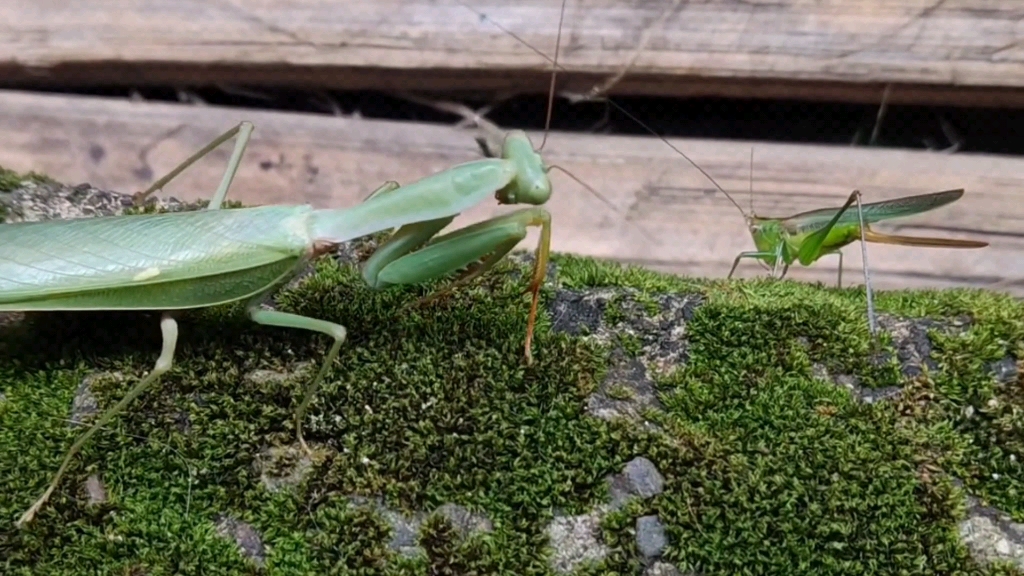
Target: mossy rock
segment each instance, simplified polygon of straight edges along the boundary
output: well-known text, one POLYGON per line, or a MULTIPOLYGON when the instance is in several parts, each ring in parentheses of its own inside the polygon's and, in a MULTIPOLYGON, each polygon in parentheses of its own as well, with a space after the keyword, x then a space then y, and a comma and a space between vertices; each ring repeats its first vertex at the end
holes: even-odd
MULTIPOLYGON (((86 388, 101 409, 111 405, 152 366, 160 345, 154 314, 38 314, 0 322, 0 573, 11 574, 550 574, 567 567, 581 574, 1024 574, 1001 560, 1014 560, 1013 553, 979 561, 958 535, 971 509, 1000 510, 1002 527, 1024 521, 1024 394, 1016 364, 1024 347, 1024 305, 1010 297, 977 290, 881 292, 876 301, 888 332, 874 345, 866 329, 863 292, 783 281, 712 281, 681 278, 564 255, 555 257, 529 367, 522 362, 528 300, 522 294, 530 257, 517 254, 475 284, 431 305, 408 307, 438 285, 372 291, 362 283, 352 260, 372 248, 373 239, 361 239, 322 261, 275 297, 277 308, 342 323, 350 335, 304 421, 312 459, 294 449, 293 411, 303 387, 329 346, 322 336, 252 324, 237 305, 182 314, 174 369, 85 447, 35 522, 18 530, 12 523, 40 494, 81 428, 67 424, 75 396, 86 388), (644 558, 634 532, 655 517, 668 546, 644 558), (581 553, 548 538, 559 526, 591 538, 581 553), (656 473, 641 496, 624 498, 628 477, 656 473)), ((109 198, 95 213, 123 212, 122 195, 17 178, 3 198, 17 198, 109 198)))

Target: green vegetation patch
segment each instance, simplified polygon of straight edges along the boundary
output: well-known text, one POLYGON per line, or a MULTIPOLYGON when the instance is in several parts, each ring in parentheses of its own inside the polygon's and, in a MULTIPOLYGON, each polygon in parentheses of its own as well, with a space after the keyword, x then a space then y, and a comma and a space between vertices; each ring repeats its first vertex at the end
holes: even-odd
MULTIPOLYGON (((882 293, 878 308, 896 316, 970 317, 964 331, 933 335, 931 354, 939 368, 908 382, 886 336, 879 350, 868 336, 862 291, 766 281, 711 282, 677 278, 560 255, 556 260, 562 289, 622 288, 649 313, 657 313, 659 293, 703 294, 686 327, 686 363, 673 373, 653 373, 663 410, 653 416, 655 428, 587 415, 587 400, 609 372, 612 347, 622 347, 630 359, 642 356, 642 343, 630 336, 607 342, 555 331, 552 317, 541 312, 531 368, 522 364, 528 298, 522 296, 526 267, 508 261, 473 285, 426 307, 408 306, 434 286, 371 291, 352 268, 328 259, 275 301, 284 310, 342 323, 349 336, 307 416, 303 429, 315 455, 298 485, 271 490, 262 477, 287 473, 294 461, 267 468, 265 453, 294 443, 293 409, 330 344, 324 336, 252 324, 240 305, 184 314, 174 369, 86 446, 36 522, 19 531, 10 524, 41 492, 80 429, 67 426, 68 412, 83 377, 106 372, 91 388, 102 406, 109 406, 150 368, 159 350, 158 316, 135 314, 44 314, 3 330, 0 392, 0 573, 17 574, 550 574, 546 528, 556 514, 586 514, 607 499, 604 479, 636 456, 648 457, 666 479, 663 493, 606 516, 602 529, 609 553, 602 564, 581 569, 590 574, 639 574, 642 570, 633 532, 637 516, 657 513, 670 540, 663 559, 701 574, 996 574, 974 563, 956 537, 964 496, 951 477, 962 479, 968 489, 1020 518, 1021 388, 997 385, 990 364, 1018 357, 1024 342, 1024 307, 1014 299, 973 291, 882 293), (398 515, 428 514, 417 541, 421 554, 407 557, 387 545, 395 535, 383 514, 372 506, 353 505, 353 497, 376 498, 398 515), (220 514, 249 524, 264 546, 262 566, 245 557, 216 528, 220 514), (900 399, 865 405, 818 373, 855 375, 864 388, 905 387, 900 399), (463 537, 450 523, 428 513, 449 502, 489 518, 493 531, 463 537), (108 501, 89 506, 82 485, 92 473, 100 474, 108 501)), ((630 308, 608 305, 600 320, 610 325, 627 322, 630 308)), ((626 400, 631 391, 619 385, 612 392, 626 400)))

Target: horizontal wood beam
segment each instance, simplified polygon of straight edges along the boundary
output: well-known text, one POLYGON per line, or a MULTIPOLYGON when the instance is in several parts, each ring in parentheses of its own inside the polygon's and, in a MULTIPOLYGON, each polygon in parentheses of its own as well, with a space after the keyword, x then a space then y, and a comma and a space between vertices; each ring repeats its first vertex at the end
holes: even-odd
MULTIPOLYGON (((8 0, 0 4, 0 86, 43 86, 111 83, 141 86, 155 84, 207 85, 216 83, 345 89, 397 89, 543 92, 547 89, 549 63, 495 23, 550 57, 555 49, 561 2, 554 0, 395 0, 355 1, 311 0, 8 0)), ((621 70, 645 37, 647 46, 613 94, 761 97, 879 103, 885 86, 892 83, 891 103, 1017 106, 1024 104, 1024 49, 1018 37, 1019 7, 991 0, 899 0, 738 2, 731 0, 637 2, 630 0, 571 0, 567 5, 560 61, 566 72, 563 89, 580 92, 621 70)))
MULTIPOLYGON (((359 202, 385 180, 408 182, 480 156, 470 131, 439 125, 100 98, 0 91, 0 165, 20 171, 37 170, 67 183, 86 182, 105 189, 133 192, 144 188, 209 141, 244 118, 256 122, 256 130, 229 196, 249 204, 309 203, 319 207, 345 207, 359 202)), ((1024 201, 1024 158, 853 147, 793 145, 674 138, 671 143, 694 159, 744 206, 748 203, 750 148, 754 145, 753 202, 759 215, 783 215, 842 203, 853 188, 862 190, 867 201, 961 187, 968 191, 957 203, 925 214, 877 226, 890 232, 982 239, 991 242, 990 248, 967 251, 870 245, 873 278, 880 288, 982 286, 1005 280, 1005 290, 1024 296, 1024 201)), ((549 163, 561 166, 599 191, 611 208, 564 174, 552 171, 555 192, 548 206, 553 215, 553 249, 617 260, 693 276, 723 277, 737 253, 754 247, 737 209, 704 177, 657 138, 552 133, 543 152, 549 163)), ((221 178, 231 147, 226 144, 171 183, 163 193, 187 200, 209 197, 221 178)), ((793 267, 790 278, 835 283, 836 260, 828 257, 812 268, 793 267)), ((488 201, 457 218, 457 226, 510 210, 488 201)), ((846 249, 845 284, 860 283, 860 249, 846 249)), ((739 276, 764 274, 760 267, 748 262, 740 266, 739 276)), ((537 236, 532 233, 522 246, 532 246, 537 236)))

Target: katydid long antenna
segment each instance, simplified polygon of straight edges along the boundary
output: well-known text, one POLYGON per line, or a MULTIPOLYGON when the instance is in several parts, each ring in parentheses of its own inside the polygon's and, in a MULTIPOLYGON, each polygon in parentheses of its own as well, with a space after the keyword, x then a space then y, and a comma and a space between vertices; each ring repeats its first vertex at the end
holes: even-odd
MULTIPOLYGON (((671 149, 686 160, 713 184, 739 210, 746 220, 748 215, 729 193, 705 170, 662 135, 624 108, 609 98, 605 97, 606 102, 654 136, 658 138, 671 149)), ((557 47, 554 59, 548 56, 516 34, 492 19, 484 13, 468 5, 460 0, 456 0, 456 2, 477 15, 482 21, 486 21, 509 35, 541 57, 552 63, 553 68, 551 90, 549 94, 548 121, 550 121, 552 105, 554 97, 555 75, 557 70, 568 71, 557 63, 557 47)), ((560 40, 562 23, 560 19, 558 35, 560 40)), ((564 18, 565 0, 562 1, 562 14, 564 18)), ((547 136, 547 126, 545 132, 545 141, 547 136)))
MULTIPOLYGON (((477 15, 481 21, 487 21, 525 46, 552 64, 552 71, 549 89, 543 139, 536 152, 542 151, 547 141, 550 132, 558 70, 563 69, 558 63, 558 59, 566 4, 566 0, 562 0, 555 49, 553 58, 548 56, 528 43, 520 36, 490 18, 485 14, 459 0, 454 1, 477 15)), ((402 92, 397 95, 407 100, 472 120, 477 126, 494 135, 502 133, 501 129, 493 123, 485 119, 480 111, 474 111, 465 105, 452 102, 433 101, 402 92)), ((626 215, 604 195, 562 166, 552 164, 546 166, 546 171, 557 170, 568 176, 612 210, 624 216, 626 215)), ((642 226, 634 222, 629 221, 640 233, 653 242, 660 242, 653 236, 642 226)))

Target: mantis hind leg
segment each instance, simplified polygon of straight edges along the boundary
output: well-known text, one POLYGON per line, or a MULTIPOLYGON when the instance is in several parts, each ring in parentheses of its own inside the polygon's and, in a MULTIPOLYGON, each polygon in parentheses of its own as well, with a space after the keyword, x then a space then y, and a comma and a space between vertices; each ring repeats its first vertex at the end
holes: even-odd
POLYGON ((539 294, 546 272, 550 249, 551 215, 543 208, 527 208, 475 224, 434 239, 418 250, 412 251, 453 220, 448 218, 408 225, 401 229, 366 262, 363 271, 364 278, 371 286, 404 285, 428 281, 458 270, 465 269, 451 284, 419 301, 423 303, 434 299, 474 280, 499 262, 526 236, 528 226, 541 226, 541 237, 536 250, 534 269, 527 292, 533 294, 525 342, 525 356, 527 364, 532 364, 532 339, 539 303, 539 294))
POLYGON ((334 342, 319 371, 310 384, 306 387, 301 401, 295 413, 295 421, 296 435, 301 447, 307 455, 312 453, 304 439, 302 431, 302 422, 305 412, 328 370, 336 358, 347 335, 346 329, 341 325, 326 321, 284 312, 258 308, 262 302, 263 294, 251 301, 247 308, 250 318, 257 323, 264 325, 298 329, 323 333, 333 338, 334 342))
POLYGON ((163 339, 162 350, 151 373, 146 376, 127 393, 116 405, 109 409, 83 434, 76 441, 69 450, 49 486, 43 494, 20 518, 15 524, 19 527, 31 521, 37 513, 47 501, 66 471, 72 458, 95 433, 116 415, 123 411, 128 404, 140 395, 171 368, 178 336, 178 329, 176 321, 166 312, 162 317, 160 325, 163 339))
POLYGON ((208 204, 207 209, 214 210, 219 209, 226 195, 240 164, 241 159, 255 126, 251 122, 243 121, 218 137, 155 182, 147 189, 134 195, 134 203, 139 206, 149 195, 161 189, 186 169, 228 140, 238 134, 238 137, 233 152, 219 186, 208 204))

